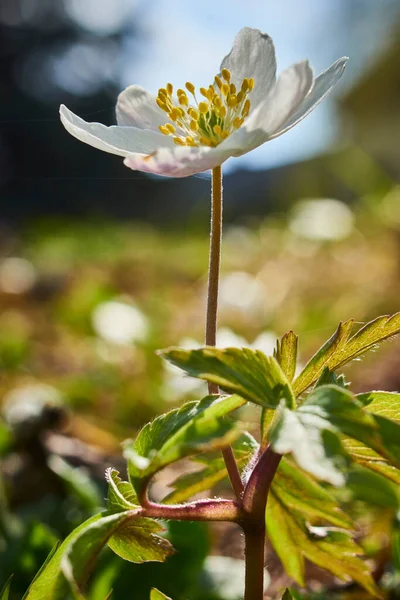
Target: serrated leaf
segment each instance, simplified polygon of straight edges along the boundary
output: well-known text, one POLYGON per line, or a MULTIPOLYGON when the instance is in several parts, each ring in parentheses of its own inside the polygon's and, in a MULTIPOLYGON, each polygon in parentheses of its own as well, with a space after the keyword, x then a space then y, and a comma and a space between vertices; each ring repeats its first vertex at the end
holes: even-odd
POLYGON ((383 476, 368 469, 356 466, 351 469, 347 475, 346 488, 352 491, 353 499, 365 502, 387 509, 399 510, 400 506, 400 501, 396 486, 383 476))
MULTIPOLYGON (((162 501, 168 503, 178 503, 189 499, 194 495, 211 489, 218 483, 224 480, 228 475, 224 459, 221 457, 220 453, 207 454, 198 456, 194 460, 199 463, 206 464, 205 468, 195 472, 182 475, 170 484, 168 484, 175 489, 162 501)), ((251 457, 257 450, 259 446, 255 439, 249 433, 245 432, 231 445, 233 450, 238 468, 241 469, 247 465, 251 457)))
POLYGON ((230 348, 222 349, 207 347, 196 350, 185 350, 177 348, 172 348, 160 353, 164 358, 190 375, 216 384, 226 392, 237 394, 249 401, 268 408, 276 408, 282 399, 291 407, 296 405, 289 381, 274 357, 268 357, 260 351, 247 348, 230 348))
POLYGON ((274 355, 276 359, 281 367, 289 382, 293 380, 295 374, 297 362, 298 342, 298 336, 292 331, 288 331, 282 338, 277 340, 277 346, 274 355))
POLYGON ((379 597, 379 592, 376 587, 368 568, 364 561, 357 556, 363 552, 347 534, 339 531, 322 528, 308 528, 302 516, 297 512, 286 508, 271 490, 268 500, 266 515, 266 522, 267 532, 274 548, 280 558, 287 573, 291 577, 301 586, 305 586, 305 559, 332 573, 345 582, 356 581, 375 597, 379 597))
POLYGON ((9 596, 11 583, 13 576, 12 574, 8 579, 1 591, 0 594, 0 600, 9 600, 9 596))
POLYGON ((354 334, 343 348, 333 356, 328 366, 332 371, 339 368, 370 350, 375 348, 376 345, 387 339, 396 335, 400 332, 400 311, 392 316, 388 315, 381 316, 363 326, 355 335, 354 334))
POLYGON ((288 510, 294 509, 299 511, 309 520, 316 519, 323 519, 336 526, 351 529, 353 526, 353 522, 340 508, 330 492, 324 488, 308 474, 299 468, 296 464, 284 457, 281 461, 277 472, 272 483, 272 489, 279 500, 288 510))
POLYGON ((343 439, 343 444, 353 461, 381 475, 399 485, 400 485, 400 470, 390 464, 375 451, 358 441, 350 438, 343 439))
POLYGON ((150 600, 170 600, 172 599, 168 597, 155 588, 152 588, 150 594, 150 600))
POLYGON ((137 496, 130 482, 122 481, 117 470, 110 467, 106 471, 106 479, 109 485, 108 489, 107 508, 110 513, 122 512, 128 510, 133 510, 139 506, 137 496))
POLYGON ((216 396, 208 396, 199 402, 191 402, 158 417, 142 429, 135 441, 126 443, 124 450, 124 454, 128 461, 129 478, 138 495, 150 477, 169 464, 187 456, 223 447, 233 442, 240 434, 234 423, 223 418, 228 414, 243 405, 244 400, 237 396, 222 397, 216 396))
POLYGON ((330 360, 335 356, 344 348, 350 335, 354 323, 353 319, 340 323, 337 329, 330 339, 320 348, 308 362, 293 383, 293 390, 296 397, 300 395, 309 387, 319 379, 325 367, 330 368, 330 360))
POLYGON ((163 538, 156 534, 164 531, 163 527, 157 522, 151 519, 144 518, 140 519, 130 520, 122 524, 114 534, 110 538, 107 545, 119 556, 125 560, 135 563, 152 562, 161 562, 165 561, 167 557, 174 553, 173 547, 167 539, 163 538))
POLYGON ((400 394, 391 392, 379 391, 372 391, 367 393, 359 394, 356 397, 368 411, 390 419, 400 421, 400 394))
POLYGON ((346 454, 337 434, 342 433, 357 438, 361 438, 375 441, 377 426, 374 418, 363 410, 361 403, 357 402, 350 392, 335 386, 324 386, 318 388, 309 396, 304 404, 295 411, 290 410, 283 406, 280 407, 275 420, 269 431, 269 438, 273 449, 278 453, 283 454, 291 452, 294 458, 301 468, 315 476, 334 485, 344 485, 345 479, 342 469, 345 463, 346 454))

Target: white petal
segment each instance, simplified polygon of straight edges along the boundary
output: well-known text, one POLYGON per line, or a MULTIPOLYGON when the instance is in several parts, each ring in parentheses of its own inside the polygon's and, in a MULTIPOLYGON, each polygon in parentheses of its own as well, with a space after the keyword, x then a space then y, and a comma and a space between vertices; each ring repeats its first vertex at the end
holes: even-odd
POLYGON ((158 127, 169 121, 167 114, 159 108, 156 102, 156 97, 148 92, 140 86, 136 85, 131 85, 118 95, 118 99, 116 108, 117 124, 123 126, 132 126, 144 129, 149 129, 158 131, 158 127))
POLYGON ((161 147, 173 146, 173 140, 163 134, 148 130, 143 130, 132 127, 113 126, 109 127, 99 123, 88 123, 70 111, 65 105, 60 106, 60 115, 62 123, 68 132, 79 140, 101 150, 124 157, 133 152, 148 154, 156 150, 161 147))
POLYGON ((250 96, 252 110, 265 98, 269 91, 274 86, 276 75, 276 62, 274 46, 271 38, 257 29, 245 27, 236 35, 231 52, 222 60, 221 69, 226 67, 231 73, 233 82, 240 87, 244 78, 249 78, 253 77, 255 81, 255 86, 250 96))
POLYGON ((221 151, 220 146, 215 148, 205 147, 180 147, 176 146, 172 149, 164 148, 148 156, 144 156, 139 154, 133 154, 126 157, 124 161, 125 165, 132 169, 171 177, 185 177, 208 170, 220 165, 230 157, 231 153, 228 151, 221 151))
POLYGON ((313 72, 307 60, 290 67, 280 75, 275 86, 264 100, 246 120, 241 128, 220 145, 222 149, 231 149, 233 156, 239 156, 257 147, 272 138, 275 134, 297 109, 309 92, 313 84, 313 72))
POLYGON ((342 57, 316 78, 313 88, 310 92, 288 119, 282 126, 272 137, 278 137, 293 127, 307 116, 323 101, 335 86, 342 76, 348 61, 348 57, 342 57))

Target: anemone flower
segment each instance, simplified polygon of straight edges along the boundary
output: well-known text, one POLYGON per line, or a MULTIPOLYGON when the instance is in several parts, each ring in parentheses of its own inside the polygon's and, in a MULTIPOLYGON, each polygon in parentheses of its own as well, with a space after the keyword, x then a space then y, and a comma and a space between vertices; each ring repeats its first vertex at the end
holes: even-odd
POLYGON ((276 62, 273 42, 269 36, 256 29, 245 27, 237 34, 231 51, 222 62, 221 67, 212 84, 197 91, 192 82, 186 82, 184 89, 177 89, 176 94, 171 83, 160 89, 156 97, 137 85, 130 86, 119 95, 116 111, 118 125, 109 127, 99 123, 87 123, 64 106, 60 108, 61 120, 67 130, 76 138, 98 149, 124 157, 124 164, 132 169, 173 177, 184 177, 220 166, 229 158, 240 156, 288 131, 308 115, 331 91, 342 75, 348 58, 341 58, 315 79, 308 60, 294 64, 276 78, 276 62))

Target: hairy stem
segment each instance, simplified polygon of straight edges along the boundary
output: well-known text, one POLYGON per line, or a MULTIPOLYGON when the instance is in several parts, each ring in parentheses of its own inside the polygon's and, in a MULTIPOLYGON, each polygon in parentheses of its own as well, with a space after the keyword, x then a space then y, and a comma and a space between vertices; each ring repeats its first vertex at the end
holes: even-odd
MULTIPOLYGON (((211 215, 209 269, 207 305, 206 334, 205 343, 209 346, 216 346, 219 280, 220 270, 223 214, 222 171, 221 165, 212 169, 212 204, 211 215)), ((237 498, 240 499, 243 492, 243 485, 234 455, 230 446, 222 450, 222 452, 233 489, 237 498)), ((216 384, 208 383, 208 390, 210 394, 219 394, 219 389, 216 384)))
POLYGON ((149 502, 140 510, 140 516, 145 517, 189 521, 239 521, 241 514, 240 505, 235 500, 215 499, 206 499, 184 504, 170 505, 160 504, 149 502))
POLYGON ((257 526, 250 525, 244 527, 245 545, 245 591, 244 600, 263 600, 264 592, 264 559, 265 537, 265 526, 263 521, 257 526))
POLYGON ((282 455, 275 453, 269 446, 262 454, 252 472, 247 484, 244 492, 242 506, 245 512, 250 515, 257 521, 265 522, 265 511, 270 487, 279 465, 282 455))

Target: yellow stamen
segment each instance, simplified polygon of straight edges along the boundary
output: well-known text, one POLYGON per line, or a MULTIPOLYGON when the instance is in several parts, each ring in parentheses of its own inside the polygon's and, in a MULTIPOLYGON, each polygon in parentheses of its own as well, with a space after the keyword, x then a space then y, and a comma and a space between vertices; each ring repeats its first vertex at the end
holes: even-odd
POLYGON ((169 110, 167 106, 160 98, 156 98, 156 102, 160 109, 161 108, 163 111, 168 112, 168 110, 169 110))
POLYGON ((221 89, 222 85, 222 81, 220 77, 218 75, 214 77, 216 78, 214 79, 216 84, 219 89, 221 89))
POLYGON ((250 93, 254 88, 254 84, 255 84, 254 78, 250 78, 249 81, 249 89, 250 93))
POLYGON ((186 139, 186 144, 189 146, 195 147, 198 145, 195 142, 194 138, 190 136, 187 136, 186 139))
POLYGON ((192 132, 197 132, 199 128, 197 121, 193 120, 191 120, 189 126, 192 132))
POLYGON ((177 120, 179 116, 179 112, 178 112, 177 108, 173 108, 169 113, 169 117, 172 121, 176 121, 177 120))
POLYGON ((213 127, 213 129, 214 133, 218 136, 220 136, 222 131, 221 127, 218 124, 213 127))
POLYGON ((222 73, 221 73, 224 80, 229 83, 231 78, 231 74, 229 70, 225 68, 223 70, 222 68, 222 73))
POLYGON ((203 115, 207 114, 209 110, 209 106, 208 103, 204 102, 200 102, 198 106, 200 113, 203 115))
POLYGON ((224 96, 227 96, 229 94, 230 88, 228 84, 224 83, 222 86, 221 91, 224 96))
POLYGON ((169 96, 172 96, 173 92, 173 85, 171 83, 167 83, 166 88, 167 91, 169 96))
POLYGON ((160 132, 164 134, 165 135, 169 135, 170 132, 169 131, 166 126, 161 126, 163 125, 159 126, 159 128, 160 132))
POLYGON ((226 107, 225 106, 221 106, 221 108, 219 108, 218 113, 219 115, 222 119, 226 117, 227 111, 226 107))
POLYGON ((189 101, 187 96, 185 95, 187 94, 181 94, 179 97, 179 102, 181 106, 187 106, 189 105, 189 101))
POLYGON ((230 86, 230 93, 233 94, 231 95, 236 94, 236 87, 234 83, 231 83, 230 86))
POLYGON ((173 138, 173 140, 176 145, 185 146, 185 141, 178 137, 174 137, 176 138, 173 138))
POLYGON ((243 123, 244 119, 239 119, 241 118, 237 117, 233 120, 233 124, 235 128, 236 129, 240 128, 243 123))
POLYGON ((242 117, 247 117, 249 113, 250 109, 250 101, 248 98, 245 103, 241 115, 242 113, 242 117))
POLYGON ((227 139, 230 135, 230 132, 229 132, 225 130, 221 132, 221 136, 220 136, 222 140, 223 140, 227 139))
POLYGON ((231 108, 234 108, 237 104, 237 99, 236 95, 231 95, 228 100, 228 103, 231 108))
POLYGON ((165 127, 168 131, 170 134, 171 132, 171 134, 176 132, 176 129, 172 124, 168 123, 165 126, 165 127))
POLYGON ((206 99, 207 97, 207 89, 203 87, 200 88, 200 92, 206 99))
POLYGON ((186 82, 185 86, 188 91, 192 94, 196 93, 195 92, 195 86, 190 82, 186 82))
POLYGON ((198 111, 191 107, 190 106, 187 112, 191 116, 193 120, 198 121, 199 117, 200 116, 198 111))
POLYGON ((246 77, 242 83, 241 90, 244 94, 249 88, 249 81, 246 77))

